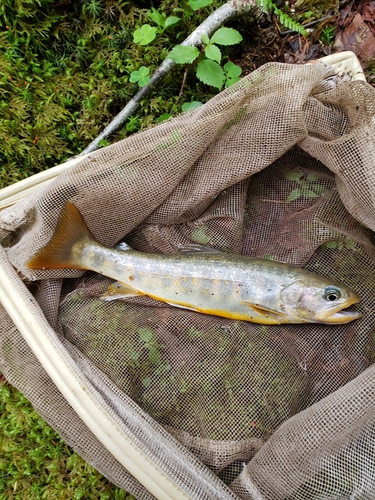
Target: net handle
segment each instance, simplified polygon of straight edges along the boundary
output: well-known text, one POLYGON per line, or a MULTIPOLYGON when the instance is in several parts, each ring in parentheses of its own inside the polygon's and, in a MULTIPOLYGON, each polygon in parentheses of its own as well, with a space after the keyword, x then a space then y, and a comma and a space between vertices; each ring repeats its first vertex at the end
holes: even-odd
POLYGON ((0 301, 21 334, 46 371, 67 401, 95 436, 130 473, 152 494, 160 500, 188 500, 192 498, 186 493, 143 452, 137 445, 118 425, 112 417, 90 392, 79 377, 64 354, 53 341, 54 333, 46 321, 39 321, 43 313, 33 297, 9 263, 4 249, 0 244, 0 301))

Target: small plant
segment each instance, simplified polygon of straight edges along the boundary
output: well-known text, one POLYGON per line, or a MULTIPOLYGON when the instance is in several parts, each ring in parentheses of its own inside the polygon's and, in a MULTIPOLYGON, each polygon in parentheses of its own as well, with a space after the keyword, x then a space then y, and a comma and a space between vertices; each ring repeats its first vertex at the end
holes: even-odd
MULTIPOLYGON (((133 36, 133 42, 142 46, 146 46, 153 42, 158 34, 163 33, 165 29, 179 22, 180 18, 173 16, 166 16, 165 12, 161 13, 153 7, 147 12, 147 16, 158 26, 154 27, 146 23, 134 31, 133 36)), ((150 70, 147 66, 142 66, 137 70, 131 72, 129 81, 132 83, 137 83, 141 88, 147 85, 150 81, 150 70)))
POLYGON ((240 80, 240 77, 242 70, 239 66, 229 61, 224 65, 223 70, 224 68, 225 83, 225 87, 228 87, 240 80))
POLYGON ((319 180, 319 175, 312 173, 306 175, 301 171, 291 170, 284 173, 285 178, 298 184, 298 187, 292 190, 289 194, 286 201, 289 203, 295 201, 301 197, 310 198, 319 198, 324 192, 326 188, 320 184, 315 183, 319 180))
POLYGON ((76 499, 95 500, 99 498, 103 500, 135 500, 134 497, 112 484, 64 443, 60 436, 38 415, 26 398, 13 387, 5 381, 4 377, 0 373, 0 446, 1 450, 0 467, 0 499, 5 500, 26 498, 30 500, 43 499, 57 499, 61 500, 76 499))
POLYGON ((335 31, 335 27, 333 26, 327 26, 323 28, 323 29, 320 36, 320 40, 323 45, 331 45, 334 43, 335 31))
POLYGON ((357 245, 356 244, 355 240, 349 237, 338 237, 337 239, 333 239, 329 241, 326 241, 322 246, 332 249, 336 249, 340 251, 344 249, 355 250, 357 245))
POLYGON ((157 30, 155 27, 152 27, 148 24, 144 24, 138 29, 134 32, 133 38, 133 42, 137 44, 143 45, 147 45, 153 41, 156 38, 157 30))
POLYGON ((133 83, 138 83, 139 87, 143 87, 147 85, 150 81, 150 75, 149 77, 150 69, 144 66, 140 66, 139 70, 134 71, 131 73, 129 81, 133 83))
POLYGON ((159 13, 153 6, 148 14, 149 18, 155 22, 162 31, 163 31, 170 26, 174 25, 180 21, 180 18, 179 18, 175 16, 169 16, 167 17, 165 13, 159 13))
POLYGON ((191 47, 179 45, 173 48, 167 56, 179 64, 190 64, 199 59, 196 70, 196 77, 204 83, 220 89, 225 85, 227 87, 238 81, 241 73, 241 68, 232 63, 228 63, 224 69, 220 66, 222 55, 221 51, 218 45, 228 46, 236 44, 242 41, 242 36, 238 31, 231 28, 222 27, 215 32, 211 38, 202 33, 202 52, 196 47, 191 47))
POLYGON ((279 17, 280 23, 283 26, 289 29, 297 32, 303 35, 303 36, 307 36, 307 32, 302 25, 295 21, 288 15, 277 7, 277 5, 270 0, 256 0, 257 5, 262 7, 264 10, 268 10, 272 12, 279 17))
POLYGON ((133 42, 137 44, 143 45, 147 45, 151 43, 156 37, 158 33, 160 34, 164 32, 165 29, 179 22, 180 18, 173 16, 168 16, 168 18, 164 12, 161 13, 152 6, 151 11, 146 12, 148 16, 158 27, 153 27, 148 24, 144 24, 138 29, 134 31, 133 38, 133 42))
MULTIPOLYGON (((207 34, 202 34, 202 43, 201 50, 194 46, 177 45, 168 53, 168 58, 173 59, 177 64, 188 65, 194 64, 197 78, 204 83, 220 90, 237 82, 240 78, 241 68, 233 63, 228 61, 222 68, 221 63, 223 57, 219 46, 229 46, 242 42, 242 36, 236 29, 222 27, 215 32, 210 39, 207 34)), ((152 7, 147 15, 158 27, 153 27, 148 24, 144 24, 134 32, 133 39, 134 43, 145 46, 154 41, 158 33, 163 33, 165 29, 179 22, 180 18, 173 16, 168 16, 152 7)), ((271 0, 256 0, 257 5, 266 10, 270 10, 279 16, 281 24, 302 34, 307 34, 303 27, 294 21, 277 7, 271 0)), ((141 88, 151 81, 145 72, 147 68, 142 65, 143 77, 139 74, 140 69, 131 73, 130 82, 137 82, 141 88)), ((212 0, 189 0, 188 4, 193 12, 212 4, 212 0)), ((190 15, 186 11, 184 15, 190 15)))
POLYGON ((99 145, 101 148, 104 147, 108 146, 112 143, 106 139, 103 139, 99 141, 99 145))

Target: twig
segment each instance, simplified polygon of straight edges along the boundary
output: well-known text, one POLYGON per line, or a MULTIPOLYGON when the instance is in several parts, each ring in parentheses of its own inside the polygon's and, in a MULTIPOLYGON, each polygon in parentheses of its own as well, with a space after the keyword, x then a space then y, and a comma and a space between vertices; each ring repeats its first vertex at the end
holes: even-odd
POLYGON ((186 80, 188 69, 186 66, 184 73, 182 82, 180 90, 176 103, 178 103, 182 95, 184 87, 186 80))
MULTIPOLYGON (((150 92, 156 88, 176 64, 172 59, 165 59, 151 77, 150 82, 144 87, 140 89, 137 93, 120 112, 106 127, 85 149, 81 154, 82 155, 95 151, 99 146, 99 142, 107 138, 121 127, 129 116, 138 110, 141 102, 150 92)), ((201 44, 201 35, 205 34, 210 37, 223 23, 235 16, 255 6, 255 0, 231 0, 216 10, 196 29, 180 44, 187 46, 196 46, 201 44)))

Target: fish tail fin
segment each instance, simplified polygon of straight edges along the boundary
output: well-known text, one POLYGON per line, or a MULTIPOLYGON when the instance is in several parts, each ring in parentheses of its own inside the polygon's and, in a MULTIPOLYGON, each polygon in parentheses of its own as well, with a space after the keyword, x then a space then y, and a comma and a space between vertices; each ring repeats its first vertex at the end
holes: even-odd
POLYGON ((63 268, 86 269, 81 260, 82 249, 88 244, 100 245, 92 234, 86 224, 78 208, 72 202, 67 202, 60 216, 57 226, 53 235, 49 242, 34 255, 25 265, 31 269, 50 269, 63 268))

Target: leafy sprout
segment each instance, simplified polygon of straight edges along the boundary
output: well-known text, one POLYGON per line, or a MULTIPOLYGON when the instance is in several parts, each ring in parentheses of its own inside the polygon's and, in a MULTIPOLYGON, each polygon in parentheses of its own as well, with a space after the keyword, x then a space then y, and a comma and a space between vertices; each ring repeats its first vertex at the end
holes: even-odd
POLYGON ((233 63, 223 69, 220 64, 222 57, 221 49, 216 44, 227 46, 233 45, 238 43, 242 40, 242 36, 238 31, 231 28, 222 27, 217 30, 210 39, 206 34, 202 34, 203 52, 199 51, 197 47, 178 45, 172 49, 172 51, 167 56, 179 64, 190 64, 197 60, 196 75, 199 80, 220 90, 226 82, 226 87, 236 82, 241 72, 241 68, 233 63))
POLYGON ((301 197, 310 198, 318 198, 327 190, 323 185, 316 183, 320 179, 319 175, 314 173, 310 173, 306 175, 301 171, 297 170, 291 170, 284 173, 285 178, 296 183, 297 183, 298 187, 294 188, 289 194, 286 201, 289 203, 295 201, 301 197))
POLYGON ((133 37, 133 42, 137 44, 143 45, 147 45, 153 41, 156 38, 157 30, 155 27, 152 27, 148 24, 143 24, 139 29, 135 30, 133 37))
POLYGON ((335 35, 335 27, 333 26, 327 26, 322 29, 322 31, 320 37, 320 41, 325 45, 329 45, 333 44, 335 35))
POLYGON ((139 87, 143 87, 149 83, 150 79, 149 75, 150 71, 149 68, 145 67, 146 66, 141 66, 138 70, 131 73, 129 81, 133 83, 138 83, 139 87))

